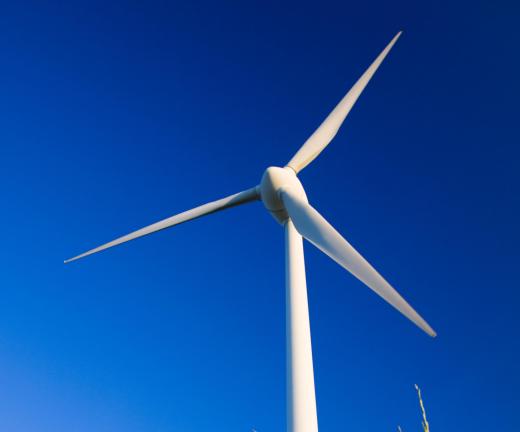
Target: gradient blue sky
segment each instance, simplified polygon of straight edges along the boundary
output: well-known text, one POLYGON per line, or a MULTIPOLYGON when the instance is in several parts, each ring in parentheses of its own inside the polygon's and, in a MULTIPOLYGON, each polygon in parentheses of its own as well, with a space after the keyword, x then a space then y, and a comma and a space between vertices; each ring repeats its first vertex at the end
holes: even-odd
POLYGON ((394 34, 406 31, 359 101, 335 141, 301 176, 312 203, 382 272, 436 329, 440 337, 431 340, 323 254, 305 245, 320 430, 393 431, 399 423, 406 432, 421 428, 413 383, 421 384, 433 431, 514 430, 518 425, 520 375, 518 246, 520 236, 518 100, 519 96, 518 9, 513 2, 386 2, 259 3, 74 2, 3 3, 0 18, 0 173, 2 242, 0 288, 0 429, 11 432, 101 431, 282 431, 285 426, 284 282, 283 232, 258 203, 208 217, 64 267, 61 260, 156 220, 257 184, 266 165, 284 165, 394 34))

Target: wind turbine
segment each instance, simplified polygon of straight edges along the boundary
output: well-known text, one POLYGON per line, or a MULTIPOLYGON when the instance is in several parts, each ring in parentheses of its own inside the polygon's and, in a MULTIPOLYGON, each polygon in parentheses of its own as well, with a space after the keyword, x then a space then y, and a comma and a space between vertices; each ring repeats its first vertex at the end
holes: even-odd
POLYGON ((303 245, 302 237, 306 239, 365 284, 429 335, 435 338, 436 334, 428 324, 401 296, 332 226, 318 211, 309 204, 305 191, 297 176, 299 172, 312 162, 334 138, 347 115, 366 86, 401 34, 400 31, 379 55, 313 134, 306 141, 284 168, 272 166, 267 168, 258 186, 175 215, 116 239, 65 261, 67 263, 126 242, 209 214, 260 199, 273 217, 284 227, 286 248, 285 258, 286 274, 286 346, 287 368, 287 432, 314 432, 318 431, 310 330, 303 245))

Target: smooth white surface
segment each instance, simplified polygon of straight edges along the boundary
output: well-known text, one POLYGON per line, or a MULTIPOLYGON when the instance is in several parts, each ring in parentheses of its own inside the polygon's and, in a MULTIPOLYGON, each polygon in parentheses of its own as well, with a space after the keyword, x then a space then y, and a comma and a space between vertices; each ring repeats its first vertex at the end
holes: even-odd
POLYGON ((401 34, 400 31, 379 55, 375 60, 323 122, 319 127, 307 140, 286 166, 291 167, 297 174, 316 158, 334 138, 349 112, 366 86, 401 34))
POLYGON ((267 209, 278 222, 282 224, 287 220, 288 216, 280 196, 280 190, 285 187, 290 188, 298 195, 301 200, 308 201, 303 186, 293 170, 288 167, 283 168, 277 167, 268 167, 264 173, 259 187, 261 199, 267 209))
POLYGON ((302 237, 296 230, 290 218, 285 224, 286 254, 286 320, 287 408, 287 432, 318 432, 312 354, 306 281, 303 244, 302 237))
POLYGON ((232 207, 246 203, 255 200, 259 199, 259 195, 256 187, 210 203, 205 204, 195 208, 165 219, 121 237, 69 259, 64 261, 66 263, 73 261, 132 240, 194 219, 232 207))
POLYGON ((297 193, 293 193, 291 189, 282 189, 281 196, 291 220, 299 233, 331 258, 361 281, 432 337, 436 336, 435 332, 428 324, 372 266, 331 226, 311 205, 299 198, 297 193))

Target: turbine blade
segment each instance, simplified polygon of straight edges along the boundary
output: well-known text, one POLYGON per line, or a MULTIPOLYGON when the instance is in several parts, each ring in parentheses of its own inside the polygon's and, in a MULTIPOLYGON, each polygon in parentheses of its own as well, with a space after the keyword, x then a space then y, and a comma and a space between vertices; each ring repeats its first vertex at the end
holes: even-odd
POLYGON ((323 216, 309 204, 301 199, 290 189, 282 189, 281 197, 289 216, 298 232, 314 245, 365 284, 429 335, 435 337, 436 333, 428 324, 374 268, 327 222, 323 216))
POLYGON ((297 174, 315 159, 327 146, 334 138, 349 112, 368 83, 399 37, 402 32, 399 32, 379 55, 370 66, 318 128, 307 140, 289 162, 287 166, 291 167, 297 174))
POLYGON ((259 199, 259 195, 256 187, 240 192, 222 199, 199 206, 195 208, 170 217, 138 230, 76 256, 63 262, 66 263, 73 261, 132 240, 182 223, 213 213, 259 199))

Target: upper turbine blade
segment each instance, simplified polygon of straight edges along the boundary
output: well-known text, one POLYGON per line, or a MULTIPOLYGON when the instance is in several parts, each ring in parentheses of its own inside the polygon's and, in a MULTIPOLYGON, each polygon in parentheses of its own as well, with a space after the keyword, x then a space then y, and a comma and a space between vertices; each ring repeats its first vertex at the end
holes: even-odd
POLYGON ((379 55, 375 60, 344 97, 318 128, 307 140, 286 166, 290 167, 297 173, 299 172, 316 158, 334 138, 349 112, 366 86, 397 40, 402 32, 399 32, 379 55))
POLYGON ((255 187, 213 202, 208 203, 184 212, 170 217, 126 235, 69 259, 63 262, 67 263, 95 253, 126 242, 185 222, 228 208, 236 206, 255 200, 259 199, 259 195, 256 187, 255 187))
POLYGON ((428 324, 372 266, 335 230, 311 205, 301 199, 290 189, 282 189, 281 197, 291 220, 292 220, 297 231, 319 249, 355 276, 432 337, 436 336, 435 332, 428 324))

